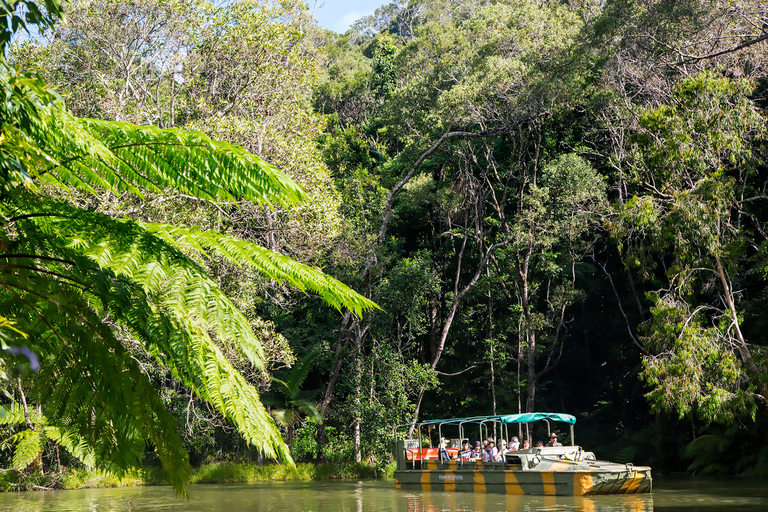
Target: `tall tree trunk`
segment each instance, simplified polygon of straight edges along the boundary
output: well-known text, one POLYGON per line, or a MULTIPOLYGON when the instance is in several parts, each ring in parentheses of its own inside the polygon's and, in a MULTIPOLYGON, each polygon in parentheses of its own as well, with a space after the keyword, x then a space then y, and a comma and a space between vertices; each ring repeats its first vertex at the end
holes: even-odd
POLYGON ((768 387, 760 377, 760 372, 752 356, 746 341, 741 330, 738 315, 735 306, 732 287, 730 281, 727 276, 718 254, 714 254, 716 262, 718 275, 724 290, 724 296, 733 328, 736 334, 737 341, 736 346, 738 352, 747 369, 747 373, 760 392, 759 394, 754 394, 755 398, 759 399, 763 404, 768 405, 768 387))
POLYGON ((335 364, 327 385, 323 400, 319 406, 319 411, 323 419, 317 426, 318 459, 322 462, 326 460, 324 448, 327 442, 325 418, 335 391, 335 386, 338 381, 344 360, 341 354, 348 347, 350 331, 347 329, 352 316, 352 312, 348 310, 344 313, 334 353, 334 358, 335 364))
POLYGON ((524 317, 523 334, 525 342, 524 347, 526 354, 527 377, 526 380, 526 412, 534 412, 535 408, 536 375, 535 366, 535 359, 536 339, 535 335, 532 331, 533 325, 530 308, 529 281, 528 283, 530 259, 532 255, 533 248, 530 244, 522 261, 518 257, 518 271, 521 281, 521 303, 524 317))
MULTIPOLYGON (((518 324, 518 340, 517 363, 517 369, 516 376, 517 380, 516 384, 517 404, 517 412, 518 414, 522 413, 522 388, 521 384, 522 368, 522 363, 524 355, 523 348, 523 341, 522 326, 520 322, 518 324)), ((521 443, 523 439, 522 424, 519 424, 518 430, 521 443)))
MULTIPOLYGON (((372 267, 378 263, 378 250, 385 242, 389 223, 391 219, 394 200, 398 192, 408 183, 425 159, 433 153, 447 140, 459 137, 475 138, 480 137, 489 137, 502 132, 502 130, 490 130, 485 132, 468 132, 458 131, 445 133, 428 149, 422 153, 403 178, 391 189, 386 198, 382 221, 377 238, 377 242, 365 264, 362 273, 362 281, 367 285, 366 295, 370 298, 370 272, 372 267)), ((326 411, 330 404, 334 393, 326 391, 322 412, 326 411)), ((445 343, 443 335, 441 333, 441 342, 434 364, 436 366, 445 343)), ((342 332, 349 328, 349 319, 346 313, 341 328, 342 332)), ((424 392, 423 387, 420 391, 415 416, 418 417, 418 412, 424 392)), ((318 428, 318 443, 321 436, 325 442, 325 427, 318 428)), ((338 375, 338 371, 334 376, 334 385, 338 375)), ((445 326, 442 332, 447 336, 445 326)), ((340 371, 341 361, 337 365, 340 371)))
MULTIPOLYGON (((495 376, 494 353, 493 326, 493 306, 490 286, 488 289, 488 338, 490 346, 490 361, 491 383, 492 411, 493 416, 497 414, 496 392, 495 387, 495 376)), ((486 277, 488 278, 490 274, 488 267, 486 267, 486 277)))
POLYGON ((535 399, 537 375, 535 369, 535 360, 536 338, 535 334, 528 332, 527 334, 528 342, 527 365, 527 385, 526 412, 535 412, 535 399))
MULTIPOLYGON (((456 314, 463 298, 477 283, 489 260, 494 251, 499 248, 508 245, 509 241, 507 240, 494 244, 488 248, 482 257, 474 274, 468 283, 464 287, 459 288, 463 257, 466 246, 467 238, 465 236, 458 257, 458 262, 454 282, 454 292, 452 302, 447 316, 443 324, 439 344, 433 360, 430 366, 431 370, 436 370, 437 367, 445 348, 446 341, 456 314)), ((416 423, 419 416, 420 408, 425 390, 422 386, 420 390, 413 416, 412 423, 416 423)), ((408 432, 409 437, 412 433, 414 428, 412 425, 408 432)))
POLYGON ((361 432, 361 410, 362 398, 361 400, 362 390, 363 354, 362 333, 356 334, 354 365, 354 375, 353 377, 355 385, 354 392, 354 399, 353 442, 354 440, 353 450, 355 462, 360 463, 362 459, 361 432))

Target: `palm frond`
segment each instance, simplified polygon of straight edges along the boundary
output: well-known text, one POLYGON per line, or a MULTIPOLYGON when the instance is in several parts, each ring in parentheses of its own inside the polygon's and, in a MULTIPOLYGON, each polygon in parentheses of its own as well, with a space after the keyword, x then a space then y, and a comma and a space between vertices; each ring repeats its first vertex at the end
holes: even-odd
POLYGON ((290 402, 291 405, 306 415, 312 417, 317 423, 322 422, 322 414, 314 402, 306 399, 295 399, 290 402))

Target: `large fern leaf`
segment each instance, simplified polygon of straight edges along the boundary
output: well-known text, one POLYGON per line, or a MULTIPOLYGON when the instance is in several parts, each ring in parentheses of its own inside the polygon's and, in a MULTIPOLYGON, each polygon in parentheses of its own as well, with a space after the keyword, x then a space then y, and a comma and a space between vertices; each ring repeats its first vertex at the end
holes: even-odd
POLYGON ((349 287, 325 274, 319 270, 297 262, 288 257, 267 249, 257 244, 241 240, 213 231, 202 231, 197 229, 154 223, 142 223, 146 229, 169 243, 182 249, 193 250, 203 255, 209 250, 235 264, 252 266, 263 275, 282 283, 284 282, 303 291, 310 291, 318 294, 330 305, 337 309, 348 308, 359 316, 364 312, 378 307, 375 303, 353 291, 349 287))
POLYGON ((25 469, 36 460, 38 459, 45 445, 45 437, 41 431, 30 429, 26 429, 11 436, 10 442, 15 445, 12 463, 14 469, 21 471, 25 469))
MULTIPOLYGON (((72 283, 89 282, 82 292, 101 315, 106 315, 130 331, 160 363, 172 368, 176 376, 235 423, 244 438, 270 457, 291 460, 274 423, 264 409, 255 390, 228 362, 210 335, 215 332, 221 341, 238 346, 255 361, 260 362, 260 346, 247 321, 197 265, 179 251, 132 222, 118 221, 96 213, 83 211, 55 201, 42 201, 33 209, 17 209, 12 220, 22 232, 30 234, 38 244, 23 251, 29 254, 44 254, 50 250, 41 242, 61 243, 56 253, 69 255, 55 270, 60 281, 65 275, 72 283), (93 270, 97 268, 102 279, 94 281, 93 270)), ((59 385, 66 393, 60 397, 75 396, 82 388, 70 390, 66 383, 59 385)), ((23 264, 31 268, 36 258, 28 258, 23 264)))
POLYGON ((96 462, 92 446, 83 438, 70 429, 60 427, 46 426, 44 430, 46 436, 63 447, 72 455, 82 462, 86 466, 90 468, 94 466, 96 462))
POLYGON ((39 115, 33 117, 29 132, 39 148, 45 148, 44 153, 29 155, 29 151, 23 151, 31 179, 65 187, 72 186, 88 192, 104 189, 116 192, 129 192, 140 197, 143 190, 162 192, 170 188, 204 199, 215 200, 247 200, 266 205, 286 205, 302 201, 304 196, 300 187, 288 176, 256 156, 235 145, 213 140, 201 133, 108 121, 75 118, 60 105, 53 104, 39 109, 39 115))
POLYGON ((11 314, 28 337, 27 343, 41 358, 41 368, 28 385, 28 399, 43 405, 43 411, 54 426, 62 427, 89 441, 101 466, 118 474, 137 465, 147 440, 153 444, 176 490, 183 493, 183 484, 189 473, 187 457, 180 439, 175 431, 176 421, 166 409, 150 381, 114 334, 110 325, 102 321, 110 304, 128 297, 139 303, 144 294, 140 287, 107 271, 102 271, 89 259, 67 250, 65 241, 42 234, 32 221, 16 225, 20 235, 14 242, 14 255, 6 254, 0 275, 0 309, 11 314))
MULTIPOLYGON (((23 425, 27 423, 22 407, 18 403, 14 402, 8 406, 0 406, 2 410, 2 414, 0 414, 0 425, 23 425)), ((41 416, 36 409, 33 408, 28 410, 28 414, 30 418, 30 422, 34 424, 41 422, 41 416)))

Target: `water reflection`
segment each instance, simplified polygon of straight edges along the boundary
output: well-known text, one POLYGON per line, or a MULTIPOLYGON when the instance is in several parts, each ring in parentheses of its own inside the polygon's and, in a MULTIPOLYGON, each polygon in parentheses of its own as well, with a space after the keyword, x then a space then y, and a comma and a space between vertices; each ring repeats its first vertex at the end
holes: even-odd
POLYGON ((539 511, 600 512, 653 512, 653 496, 649 494, 643 495, 587 497, 537 496, 510 496, 494 494, 454 493, 414 493, 409 495, 406 491, 407 508, 402 509, 411 512, 432 512, 455 511, 465 512, 486 511, 530 512, 539 511))
POLYGON ((768 507, 768 484, 762 481, 715 479, 655 480, 653 494, 621 496, 570 497, 516 496, 493 494, 422 492, 394 489, 394 482, 338 482, 278 483, 250 485, 212 485, 190 486, 191 501, 175 498, 169 487, 137 487, 117 489, 92 489, 73 491, 18 493, 0 493, 0 511, 45 512, 65 512, 96 511, 101 512, 208 511, 221 512, 238 511, 261 512, 438 512, 450 511, 469 512, 684 512, 767 511, 768 507))

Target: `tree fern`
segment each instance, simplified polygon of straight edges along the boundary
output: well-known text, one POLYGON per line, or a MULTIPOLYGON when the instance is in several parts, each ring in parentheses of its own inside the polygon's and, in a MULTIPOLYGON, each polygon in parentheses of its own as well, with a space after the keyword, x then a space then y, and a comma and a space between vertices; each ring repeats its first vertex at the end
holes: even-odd
MULTIPOLYGON (((38 189, 39 184, 94 193, 105 190, 142 196, 145 191, 162 192, 171 189, 209 201, 251 201, 265 206, 286 205, 302 200, 303 192, 288 176, 238 146, 211 140, 205 134, 73 117, 56 94, 37 77, 13 69, 0 57, 0 84, 5 100, 0 102, 0 310, 13 329, 3 329, 9 344, 26 345, 40 357, 40 371, 26 378, 29 400, 41 406, 50 428, 17 435, 18 464, 26 462, 45 434, 109 471, 120 473, 137 464, 147 441, 154 447, 176 490, 182 493, 190 467, 173 419, 126 345, 134 342, 235 424, 246 440, 269 457, 292 461, 273 420, 260 401, 257 391, 232 366, 220 351, 221 342, 235 347, 256 365, 264 365, 261 346, 246 320, 203 269, 183 252, 215 253, 238 264, 254 267, 268 277, 320 295, 334 308, 349 308, 357 314, 375 305, 317 270, 257 246, 217 233, 115 219, 47 198, 38 189)), ((50 25, 61 11, 57 0, 46 0, 49 11, 34 11, 29 21, 50 25)), ((25 23, 11 23, 12 13, 6 10, 7 34, 25 23)))
POLYGON ((311 398, 312 392, 303 391, 301 387, 309 372, 314 365, 318 354, 317 350, 312 350, 293 366, 287 376, 282 379, 275 376, 271 379, 272 390, 262 399, 266 405, 272 407, 271 413, 276 422, 287 430, 288 442, 290 446, 295 428, 301 421, 303 417, 307 416, 318 422, 322 421, 322 415, 316 404, 311 398))
POLYGON ((731 474, 735 471, 742 471, 755 462, 752 457, 745 457, 743 453, 740 454, 741 443, 740 438, 742 434, 740 425, 736 424, 726 428, 715 426, 711 427, 717 434, 706 434, 698 436, 685 446, 683 456, 693 462, 687 467, 689 471, 705 474, 731 474))
POLYGON ((13 448, 14 452, 12 464, 14 469, 21 471, 40 458, 46 442, 49 439, 57 443, 89 467, 93 466, 94 462, 93 452, 89 444, 75 433, 66 429, 48 425, 46 417, 33 408, 28 410, 26 416, 20 405, 14 402, 10 407, 2 407, 0 412, 0 425, 27 425, 27 417, 32 426, 14 434, 2 442, 3 449, 13 448))
POLYGON ((24 470, 35 461, 38 460, 45 444, 45 437, 42 431, 27 429, 13 435, 9 441, 15 445, 14 455, 12 461, 13 469, 20 470, 24 470))

